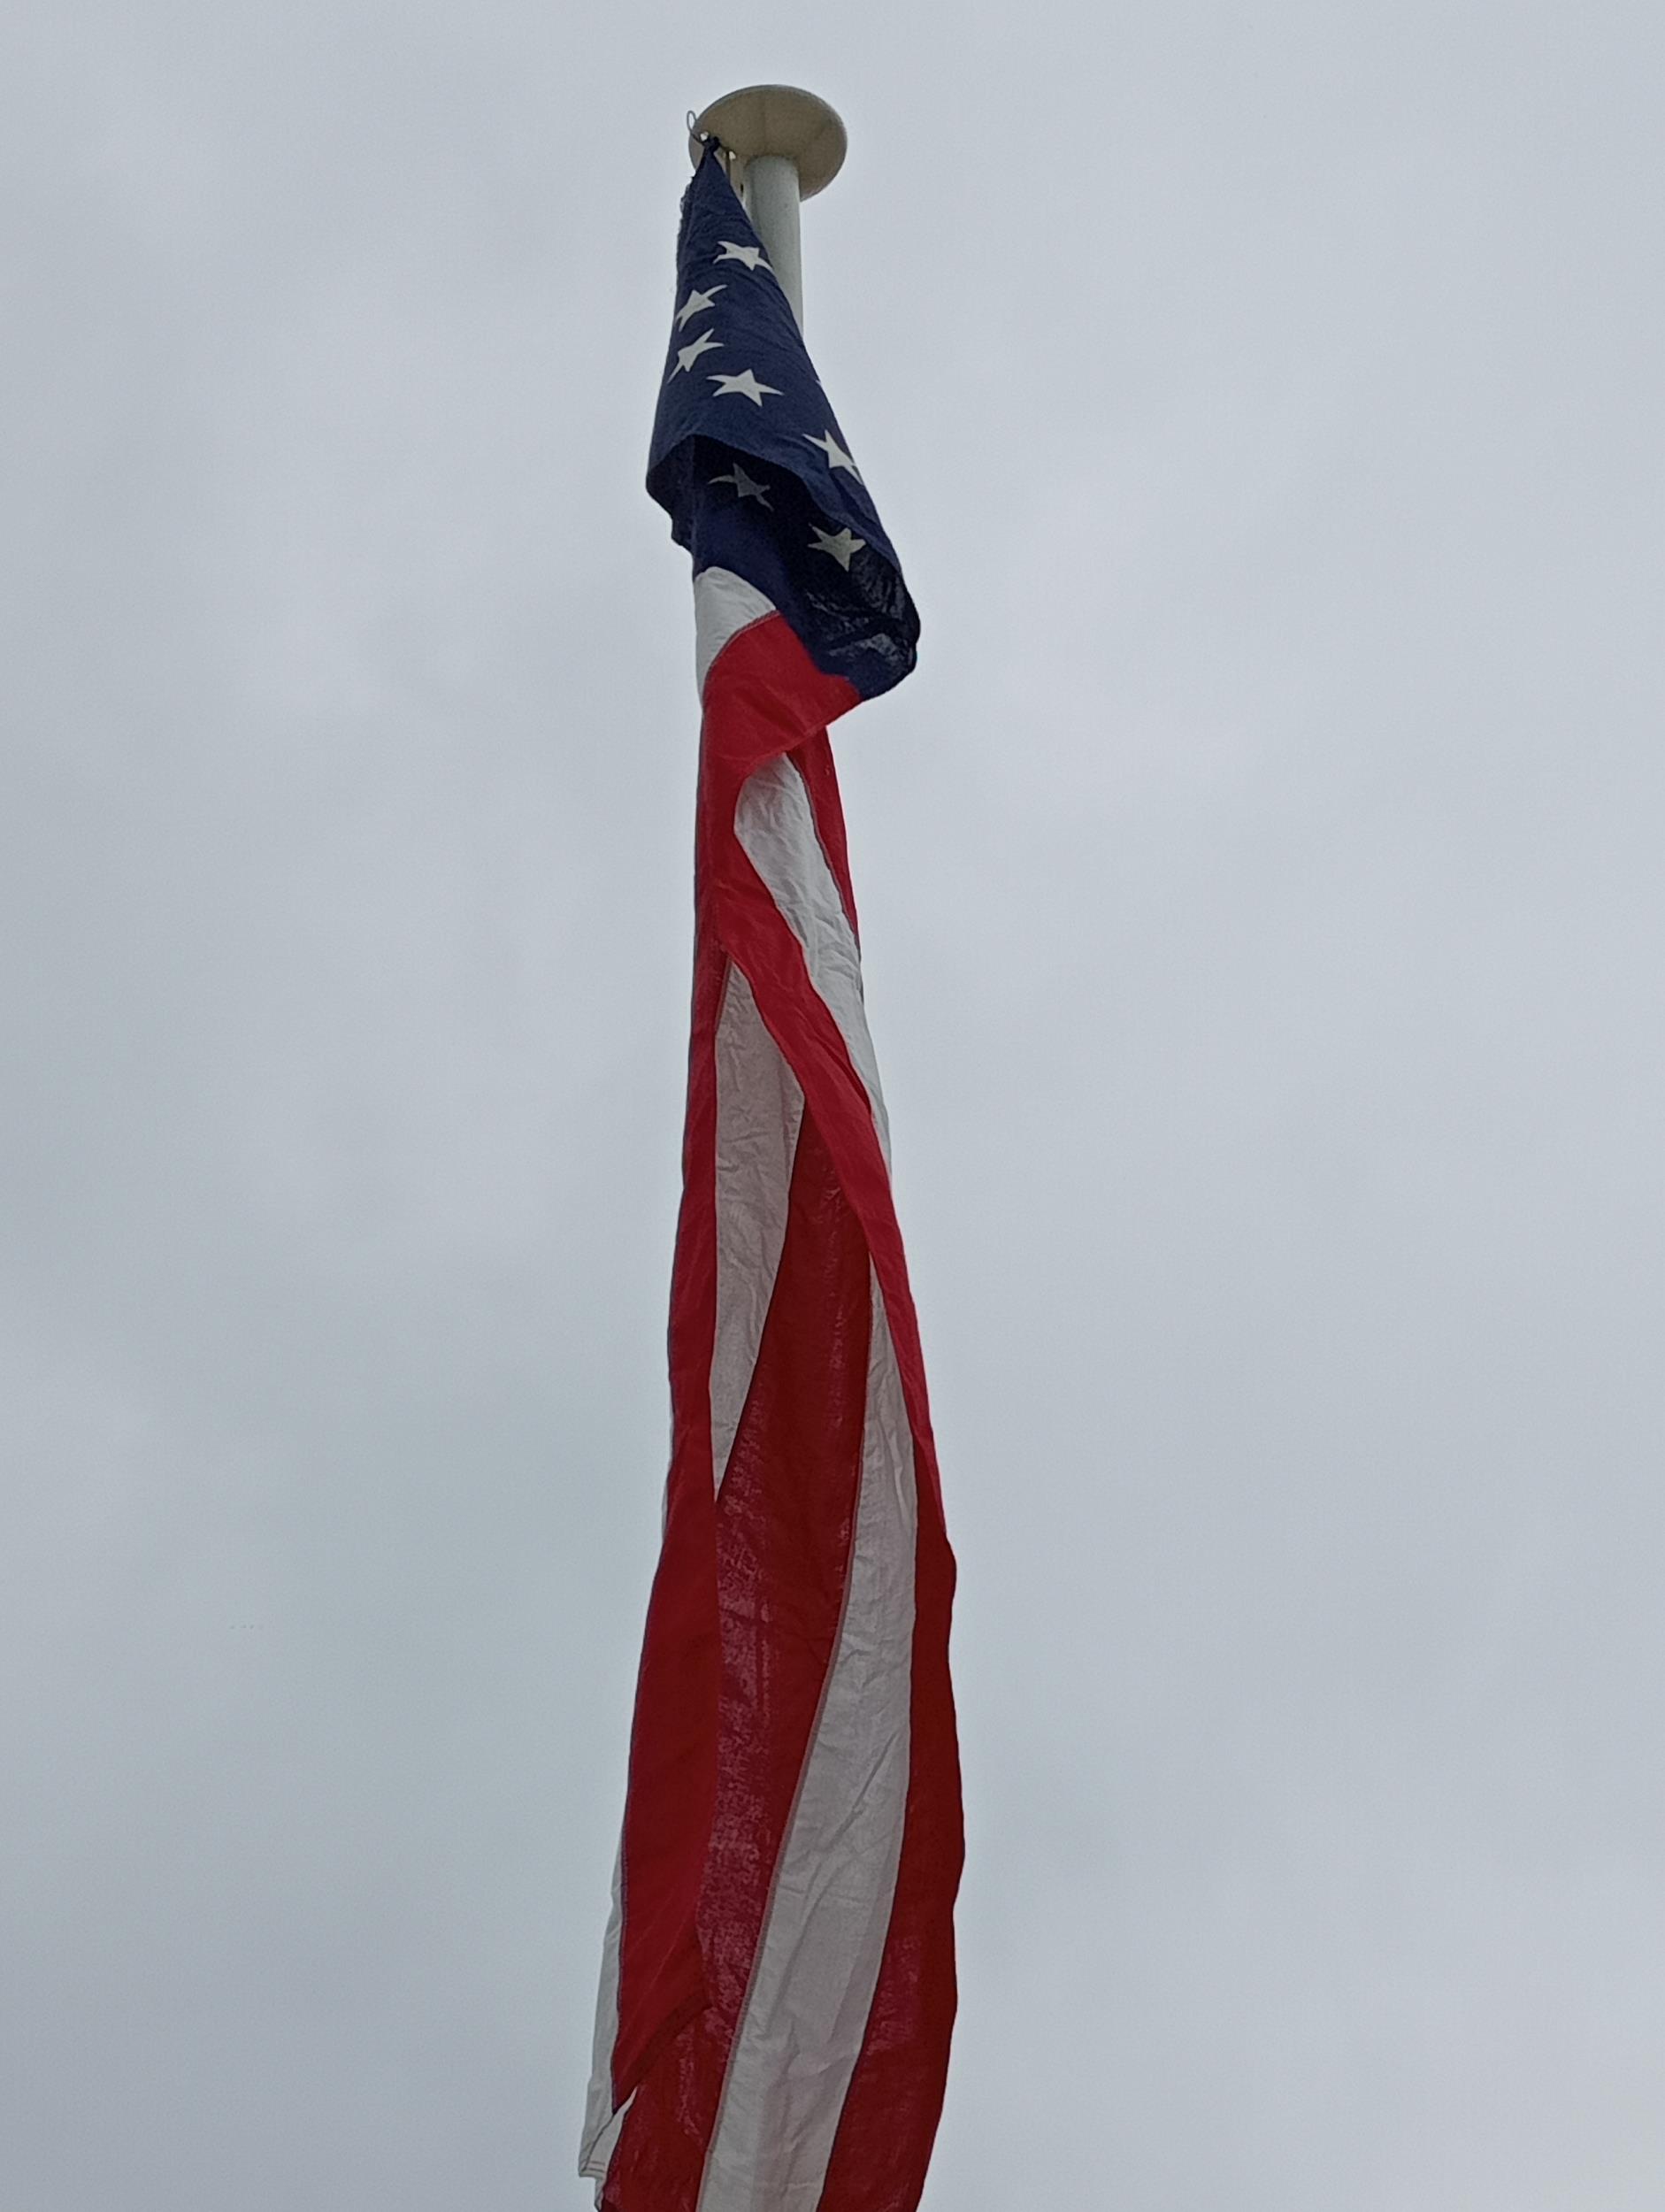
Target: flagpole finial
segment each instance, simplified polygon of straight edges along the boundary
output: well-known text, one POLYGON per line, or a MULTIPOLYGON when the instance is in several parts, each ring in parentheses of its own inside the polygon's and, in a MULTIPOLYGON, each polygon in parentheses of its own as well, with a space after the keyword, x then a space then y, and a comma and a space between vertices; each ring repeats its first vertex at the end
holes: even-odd
POLYGON ((696 167, 709 139, 715 138, 741 168, 757 157, 785 157, 797 169, 799 196, 805 200, 825 188, 839 173, 846 157, 848 140, 842 119, 827 102, 803 88, 781 85, 757 85, 738 89, 709 104, 692 122, 689 134, 690 157, 696 167))
POLYGON ((689 151, 696 167, 709 142, 715 141, 727 158, 728 179, 739 192, 802 330, 803 312, 799 210, 801 201, 820 192, 837 175, 845 157, 848 139, 842 121, 829 104, 808 91, 790 86, 765 85, 743 88, 710 104, 691 123, 689 151))

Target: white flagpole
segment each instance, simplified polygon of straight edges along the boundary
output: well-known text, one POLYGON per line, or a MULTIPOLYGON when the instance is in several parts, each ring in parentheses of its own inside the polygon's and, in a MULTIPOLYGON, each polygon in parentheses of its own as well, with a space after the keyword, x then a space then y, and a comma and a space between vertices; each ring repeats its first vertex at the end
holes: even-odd
POLYGON ((707 106, 691 126, 690 154, 697 164, 706 137, 715 137, 730 157, 730 173, 802 330, 804 326, 799 204, 830 183, 843 164, 848 142, 842 120, 825 101, 799 88, 769 85, 743 88, 707 106))

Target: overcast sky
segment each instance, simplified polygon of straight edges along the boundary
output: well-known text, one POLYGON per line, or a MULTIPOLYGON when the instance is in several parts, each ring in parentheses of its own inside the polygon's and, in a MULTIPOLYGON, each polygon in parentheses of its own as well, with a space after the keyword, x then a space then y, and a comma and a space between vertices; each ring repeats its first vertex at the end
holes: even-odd
POLYGON ((4 36, 5 803, 0 811, 1 1567, 0 2195, 19 2212, 580 2212, 575 2142, 665 1443, 664 1326, 686 1055, 695 718, 687 565, 640 487, 671 302, 685 111, 759 78, 808 83, 847 118, 848 167, 804 219, 809 343, 908 571, 925 624, 918 675, 840 733, 869 984, 962 1578, 955 1647, 969 1808, 961 2024, 928 2212, 1657 2212, 1665 2182, 1665 1267, 1661 1242, 1661 21, 1649 3, 825 4, 27 0, 4 36))

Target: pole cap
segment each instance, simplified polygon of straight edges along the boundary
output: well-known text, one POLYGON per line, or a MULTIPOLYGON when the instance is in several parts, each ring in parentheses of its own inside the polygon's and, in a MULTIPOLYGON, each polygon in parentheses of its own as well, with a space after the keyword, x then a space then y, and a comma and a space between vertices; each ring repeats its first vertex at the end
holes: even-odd
POLYGON ((714 136, 742 163, 760 155, 786 156, 798 166, 800 198, 809 198, 831 182, 844 164, 848 142, 844 124, 828 103, 802 88, 780 85, 758 85, 734 91, 709 105, 695 119, 689 136, 690 158, 696 167, 703 153, 702 134, 714 136))

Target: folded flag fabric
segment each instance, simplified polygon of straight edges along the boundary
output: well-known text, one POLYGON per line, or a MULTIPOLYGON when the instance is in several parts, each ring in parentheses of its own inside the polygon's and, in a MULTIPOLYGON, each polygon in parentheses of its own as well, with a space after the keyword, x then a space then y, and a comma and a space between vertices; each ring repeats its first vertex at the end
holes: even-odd
POLYGON ((890 1186, 888 1127, 863 1003, 856 913, 827 725, 911 669, 918 624, 893 549, 768 260, 714 150, 708 150, 684 200, 676 303, 648 479, 693 560, 702 726, 695 861, 695 949, 689 1083, 670 1327, 672 1434, 663 1542, 645 1624, 613 1913, 607 1930, 581 2165, 606 2212, 913 2212, 940 2110, 955 1998, 951 1915, 962 1855, 959 1773, 947 1651, 953 1579, 914 1309, 890 1186))

